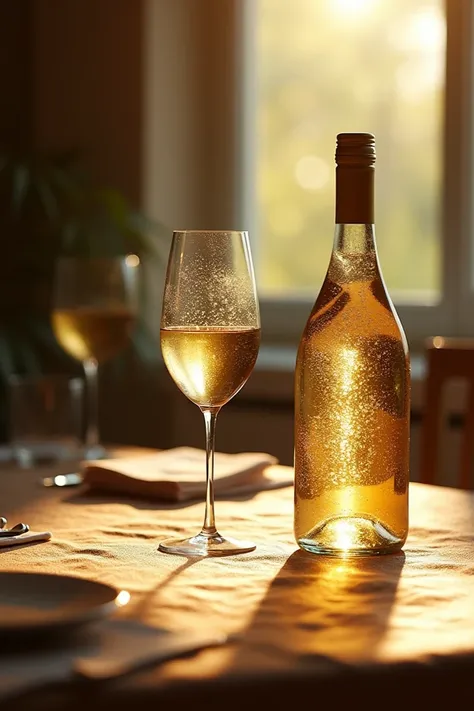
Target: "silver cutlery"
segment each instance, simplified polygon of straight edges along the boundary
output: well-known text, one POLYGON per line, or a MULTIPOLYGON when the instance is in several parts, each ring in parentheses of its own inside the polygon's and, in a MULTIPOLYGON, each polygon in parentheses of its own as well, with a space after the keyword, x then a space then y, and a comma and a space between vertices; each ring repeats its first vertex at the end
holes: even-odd
POLYGON ((2 524, 0 530, 0 538, 4 538, 9 537, 18 536, 28 532, 29 530, 29 524, 19 523, 17 524, 10 529, 5 529, 6 519, 2 518, 0 522, 2 524), (5 521, 5 523, 1 522, 5 521))
POLYGON ((78 486, 83 483, 83 479, 82 474, 73 472, 75 473, 60 474, 55 476, 44 477, 42 480, 42 485, 45 487, 59 487, 78 486))

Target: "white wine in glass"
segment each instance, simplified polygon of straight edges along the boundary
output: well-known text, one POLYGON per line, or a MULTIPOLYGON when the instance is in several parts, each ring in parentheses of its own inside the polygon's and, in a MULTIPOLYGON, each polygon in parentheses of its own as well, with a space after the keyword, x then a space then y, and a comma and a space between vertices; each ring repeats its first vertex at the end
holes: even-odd
POLYGON ((127 344, 134 325, 137 306, 137 269, 139 261, 135 254, 122 258, 60 258, 57 265, 52 320, 54 333, 59 343, 67 353, 83 364, 87 384, 88 412, 85 441, 85 458, 99 458, 106 453, 100 442, 98 422, 97 388, 98 366, 116 356, 127 344))
POLYGON ((64 349, 77 360, 83 362, 89 359, 94 359, 100 364, 112 358, 126 346, 135 321, 135 314, 130 308, 124 307, 111 308, 89 307, 55 309, 53 313, 54 329, 58 340, 64 349))
POLYGON ((190 538, 162 541, 160 551, 190 556, 218 556, 249 552, 255 548, 255 543, 223 537, 216 529, 214 512, 214 460, 216 419, 220 410, 243 386, 252 372, 258 353, 260 341, 260 320, 255 281, 247 232, 233 231, 207 231, 190 230, 174 232, 168 265, 164 296, 161 326, 161 347, 165 363, 174 381, 185 395, 200 408, 204 415, 206 434, 206 500, 204 522, 201 532, 190 538))

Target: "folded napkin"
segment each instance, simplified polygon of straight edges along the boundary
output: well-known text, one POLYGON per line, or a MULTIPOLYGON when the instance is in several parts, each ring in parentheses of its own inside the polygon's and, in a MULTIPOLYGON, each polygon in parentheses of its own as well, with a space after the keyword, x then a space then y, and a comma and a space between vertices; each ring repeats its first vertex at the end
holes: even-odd
MULTIPOLYGON (((154 454, 122 459, 104 460, 84 463, 83 480, 92 489, 114 492, 132 496, 176 502, 205 497, 205 451, 186 447, 179 447, 154 454)), ((292 484, 292 480, 286 472, 284 476, 276 470, 272 470, 271 465, 277 464, 277 459, 269 454, 256 453, 225 454, 215 453, 215 495, 229 494, 236 495, 267 489, 278 488, 292 484)))

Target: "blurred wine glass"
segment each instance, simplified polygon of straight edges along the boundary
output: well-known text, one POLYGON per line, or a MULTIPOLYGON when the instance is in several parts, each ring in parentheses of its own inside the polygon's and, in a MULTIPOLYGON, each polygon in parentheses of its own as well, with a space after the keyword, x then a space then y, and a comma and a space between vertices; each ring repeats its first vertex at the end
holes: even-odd
POLYGON ((260 341, 260 317, 248 236, 246 232, 189 230, 174 232, 169 259, 165 286, 161 327, 161 347, 165 363, 174 381, 186 396, 202 410, 204 416, 206 433, 206 475, 207 487, 204 523, 200 533, 190 538, 164 541, 160 544, 160 551, 192 556, 213 556, 243 553, 255 549, 255 543, 222 537, 216 530, 214 512, 214 447, 216 418, 220 410, 243 386, 252 372, 258 353, 260 341))
POLYGON ((86 382, 88 406, 85 439, 85 459, 93 459, 105 456, 105 450, 100 443, 98 419, 98 367, 118 354, 127 344, 134 325, 137 309, 137 280, 139 260, 135 254, 124 257, 110 258, 95 258, 65 257, 58 260, 56 269, 52 323, 55 336, 64 350, 83 365, 86 382))

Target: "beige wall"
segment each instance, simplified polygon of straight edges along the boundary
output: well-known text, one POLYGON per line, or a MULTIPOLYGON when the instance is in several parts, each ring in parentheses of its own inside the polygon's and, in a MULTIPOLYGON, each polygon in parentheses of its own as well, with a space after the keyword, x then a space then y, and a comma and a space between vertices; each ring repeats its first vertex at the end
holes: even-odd
POLYGON ((235 31, 243 0, 146 0, 144 4, 145 31, 144 38, 145 65, 144 160, 144 192, 146 208, 173 228, 243 228, 239 223, 239 171, 241 167, 238 138, 243 126, 242 101, 237 87, 241 73, 241 64, 239 56, 239 38, 235 31))

